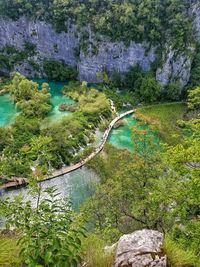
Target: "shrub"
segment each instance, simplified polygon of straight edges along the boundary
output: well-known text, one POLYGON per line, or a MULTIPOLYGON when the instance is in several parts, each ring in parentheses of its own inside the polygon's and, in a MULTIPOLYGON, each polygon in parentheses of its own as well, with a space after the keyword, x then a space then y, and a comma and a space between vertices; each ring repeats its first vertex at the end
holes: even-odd
POLYGON ((71 209, 71 205, 67 202, 59 198, 55 188, 48 188, 42 191, 40 186, 37 186, 32 192, 36 198, 36 207, 33 207, 30 201, 24 202, 22 198, 18 197, 13 200, 2 200, 1 204, 1 208, 4 212, 8 226, 15 226, 21 235, 19 243, 21 254, 25 262, 29 267, 42 266, 54 267, 71 266, 76 267, 81 260, 81 237, 85 235, 82 227, 75 223, 75 217, 71 209), (47 197, 42 199, 41 197, 44 192, 47 197))
POLYGON ((64 63, 60 61, 52 60, 45 60, 43 64, 44 70, 44 71, 46 74, 48 79, 59 81, 65 81, 69 79, 75 79, 77 75, 77 71, 72 67, 67 65, 64 63))
POLYGON ((24 265, 22 265, 22 260, 19 255, 19 251, 20 252, 18 245, 17 247, 17 240, 13 237, 1 237, 0 240, 1 245, 0 248, 0 267, 7 267, 16 266, 20 267, 24 265))
POLYGON ((163 249, 167 256, 168 262, 168 266, 175 267, 184 267, 188 266, 193 267, 198 267, 200 263, 200 262, 196 256, 195 255, 193 251, 183 249, 178 243, 174 241, 168 236, 166 236, 163 249))
POLYGON ((84 254, 83 259, 85 263, 86 261, 87 267, 111 267, 114 259, 114 256, 112 252, 105 252, 104 249, 106 245, 106 242, 101 238, 94 234, 91 234, 84 240, 83 245, 83 252, 84 254))

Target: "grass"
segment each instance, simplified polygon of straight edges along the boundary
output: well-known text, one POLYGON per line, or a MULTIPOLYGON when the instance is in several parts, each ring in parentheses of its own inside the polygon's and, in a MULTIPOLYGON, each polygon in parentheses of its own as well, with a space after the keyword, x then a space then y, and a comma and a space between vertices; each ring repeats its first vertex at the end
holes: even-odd
POLYGON ((2 236, 4 237, 0 237, 0 267, 21 267, 23 266, 22 261, 19 255, 19 249, 17 245, 17 239, 14 237, 6 237, 2 236))
POLYGON ((169 144, 174 144, 179 143, 183 136, 183 132, 181 128, 177 126, 177 120, 183 120, 186 109, 186 105, 183 103, 170 103, 168 104, 161 104, 144 107, 138 108, 135 115, 140 120, 144 121, 149 124, 153 126, 151 127, 156 131, 163 141, 169 144))
POLYGON ((101 238, 96 235, 91 234, 84 240, 83 245, 84 257, 83 259, 86 264, 87 267, 111 267, 113 263, 114 259, 114 253, 109 253, 104 251, 104 247, 106 246, 106 242, 101 239, 103 238, 101 238))
POLYGON ((166 236, 163 249, 167 256, 168 264, 168 266, 173 267, 199 267, 200 265, 200 261, 198 257, 191 251, 181 248, 181 246, 174 241, 168 236, 166 236))

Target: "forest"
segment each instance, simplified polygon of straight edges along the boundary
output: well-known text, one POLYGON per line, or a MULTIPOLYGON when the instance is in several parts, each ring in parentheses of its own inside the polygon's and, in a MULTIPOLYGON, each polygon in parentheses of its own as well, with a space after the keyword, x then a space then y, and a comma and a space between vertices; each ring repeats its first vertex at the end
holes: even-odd
MULTIPOLYGON (((91 33, 97 42, 106 38, 107 42, 123 42, 127 47, 133 41, 137 43, 145 42, 147 50, 155 45, 157 58, 148 71, 144 69, 137 63, 122 74, 114 70, 109 72, 105 69, 97 73, 98 84, 80 80, 78 66, 53 58, 43 58, 39 66, 30 60, 38 56, 36 45, 29 42, 24 43, 21 50, 12 45, 6 45, 0 48, 0 69, 7 69, 7 74, 0 73, 0 267, 113 267, 116 257, 116 245, 123 236, 144 229, 157 231, 162 234, 163 240, 159 257, 166 256, 166 264, 160 267, 200 267, 200 47, 195 37, 194 22, 190 13, 191 1, 175 0, 102 0, 0 0, 0 17, 16 21, 23 16, 50 23, 58 34, 65 32, 74 24, 79 34, 81 50, 90 45, 91 33), (189 53, 191 57, 191 72, 187 83, 184 87, 175 79, 163 85, 156 78, 156 71, 164 59, 161 54, 166 48, 166 44, 180 56, 179 52, 189 53), (43 70, 37 77, 29 77, 12 68, 23 61, 43 70), (109 135, 102 149, 76 172, 62 173, 64 168, 80 163, 97 150, 109 130, 109 135), (132 114, 120 120, 111 128, 112 121, 127 111, 132 114), (87 174, 91 173, 90 181, 84 185, 80 185, 87 174), (75 189, 69 184, 76 176, 75 189), (25 179, 25 184, 19 186, 19 179, 25 179), (52 179, 52 174, 57 171, 61 173, 52 179)), ((122 264, 116 267, 143 267, 159 265, 149 265, 127 266, 122 264)), ((143 254, 151 253, 152 261, 156 260, 157 253, 148 251, 143 254)), ((176 65, 170 62, 175 70, 176 65)))
MULTIPOLYGON (((88 27, 88 21, 92 29, 95 33, 96 38, 100 35, 105 35, 114 41, 124 41, 127 45, 132 40, 139 42, 145 40, 153 44, 165 44, 165 42, 171 40, 172 46, 184 49, 187 44, 193 41, 192 19, 188 15, 190 1, 174 0, 167 0, 163 2, 162 0, 145 0, 141 1, 137 0, 117 1, 108 0, 104 1, 83 0, 43 0, 39 1, 31 0, 7 0, 9 1, 0 0, 0 15, 16 19, 24 15, 29 16, 35 19, 41 19, 51 22, 58 31, 62 31, 67 29, 67 23, 73 23, 81 28, 88 27)), ((83 32, 83 40, 88 38, 88 29, 83 32)))

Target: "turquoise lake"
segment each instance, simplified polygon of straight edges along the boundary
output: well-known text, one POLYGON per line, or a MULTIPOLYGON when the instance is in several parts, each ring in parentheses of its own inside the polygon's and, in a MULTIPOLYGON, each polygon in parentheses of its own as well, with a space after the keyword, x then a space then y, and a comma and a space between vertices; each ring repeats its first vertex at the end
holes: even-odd
POLYGON ((14 118, 17 112, 15 105, 9 95, 10 94, 5 94, 0 96, 0 127, 3 127, 9 124, 14 118))
MULTIPOLYGON (((52 105, 52 109, 48 116, 44 120, 44 125, 59 121, 65 116, 69 116, 72 112, 65 111, 63 112, 59 111, 60 104, 73 104, 74 102, 72 99, 62 94, 62 89, 66 83, 62 82, 57 82, 45 80, 33 80, 39 84, 39 88, 45 82, 49 84, 50 89, 51 97, 50 101, 52 105)), ((131 126, 134 126, 138 124, 138 121, 130 115, 123 119, 125 125, 112 130, 108 140, 109 143, 118 148, 127 149, 131 151, 134 149, 134 145, 131 139, 131 126)), ((4 127, 8 125, 12 122, 14 118, 17 113, 17 111, 13 102, 8 93, 4 95, 0 96, 0 127, 4 127)))
MULTIPOLYGON (((37 82, 40 87, 43 82, 48 82, 48 83, 50 87, 50 92, 52 96, 50 101, 52 105, 52 110, 49 114, 45 120, 45 123, 49 123, 63 119, 61 118, 70 114, 70 112, 65 111, 63 112, 59 111, 59 108, 60 104, 73 104, 74 102, 72 99, 62 94, 61 90, 66 83, 55 82, 44 80, 35 80, 33 81, 37 82)), ((9 94, 5 94, 0 96, 0 127, 4 127, 10 124, 17 113, 17 111, 13 102, 9 94)))
MULTIPOLYGON (((98 178, 96 174, 91 170, 84 167, 80 169, 52 180, 42 182, 42 186, 56 186, 63 197, 68 197, 72 200, 74 209, 79 209, 80 204, 86 199, 90 196, 94 189, 93 185, 98 182, 98 178)), ((75 102, 68 97, 63 95, 61 90, 66 83, 51 82, 44 80, 35 80, 40 86, 44 82, 48 82, 50 87, 52 110, 44 121, 44 125, 59 120, 64 116, 70 115, 70 112, 59 112, 59 105, 63 103, 71 104, 75 102)), ((135 146, 131 140, 131 126, 134 126, 138 124, 138 122, 135 118, 130 115, 123 119, 124 125, 116 129, 112 130, 108 140, 109 143, 118 148, 123 149, 127 149, 132 152, 135 146)), ((12 121, 17 113, 15 106, 8 94, 0 96, 0 126, 3 127, 9 125, 12 121)), ((16 190, 14 189, 7 190, 4 192, 5 196, 13 196, 21 194, 26 198, 24 199, 30 199, 27 188, 21 188, 16 190)), ((97 131, 97 140, 96 142, 100 141, 102 134, 101 132, 97 131)))
POLYGON ((51 111, 45 120, 44 124, 45 123, 49 123, 53 122, 58 121, 63 118, 63 117, 71 114, 70 112, 66 111, 59 111, 59 106, 62 104, 73 104, 74 102, 72 99, 62 94, 62 89, 66 83, 58 82, 43 80, 33 80, 36 82, 41 86, 44 82, 49 84, 50 90, 50 92, 52 96, 50 100, 50 101, 52 105, 52 109, 51 111))

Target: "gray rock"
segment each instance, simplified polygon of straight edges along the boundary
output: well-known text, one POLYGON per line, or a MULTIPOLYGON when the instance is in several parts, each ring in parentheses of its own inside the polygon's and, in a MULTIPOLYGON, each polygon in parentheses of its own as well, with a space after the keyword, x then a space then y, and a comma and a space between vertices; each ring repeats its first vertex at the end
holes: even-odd
MULTIPOLYGON (((81 51, 78 57, 75 52, 79 45, 79 33, 74 25, 70 25, 66 26, 66 32, 57 33, 51 25, 43 21, 32 20, 22 16, 19 20, 15 21, 8 19, 0 19, 0 49, 7 45, 12 45, 21 50, 26 42, 30 42, 36 45, 37 54, 29 58, 29 62, 25 61, 15 66, 16 70, 29 77, 42 76, 42 68, 38 71, 34 69, 29 63, 31 61, 37 64, 41 67, 44 58, 59 60, 63 60, 67 64, 74 66, 79 70, 79 79, 91 82, 98 82, 97 73, 105 70, 109 72, 114 71, 121 73, 125 73, 133 66, 140 65, 143 70, 147 71, 151 68, 151 64, 156 60, 156 48, 146 43, 135 43, 133 40, 128 47, 122 42, 112 42, 101 36, 100 40, 97 44, 94 38, 94 33, 88 28, 90 43, 93 43, 97 48, 96 54, 92 53, 91 44, 89 45, 88 54, 81 51)), ((182 87, 187 84, 190 76, 191 60, 189 56, 185 54, 181 54, 177 57, 177 51, 168 50, 167 55, 163 50, 163 58, 165 57, 163 66, 157 70, 156 78, 163 86, 172 81, 178 81, 182 87)), ((200 20, 200 11, 198 7, 192 9, 192 14, 197 14, 195 25, 199 30, 200 20)), ((200 39, 200 30, 199 37, 200 39)))
POLYGON ((133 233, 122 236, 119 240, 114 264, 113 267, 152 267, 166 267, 167 265, 166 255, 163 254, 162 250, 163 238, 163 234, 157 231, 151 230, 141 230, 133 233))
MULTIPOLYGON (((192 61, 192 56, 187 55, 182 52, 183 53, 178 53, 170 48, 169 48, 166 54, 166 57, 165 62, 162 66, 162 67, 157 69, 156 76, 156 80, 162 85, 166 85, 170 83, 171 82, 178 82, 180 85, 180 87, 184 87, 188 82, 190 77, 190 73, 192 61)), ((188 50, 189 54, 193 55, 191 54, 195 51, 191 48, 189 49, 188 50)))
POLYGON ((147 48, 145 43, 141 44, 137 44, 131 41, 130 47, 126 47, 123 42, 116 43, 106 42, 102 42, 99 46, 98 53, 95 55, 86 55, 82 52, 80 56, 80 61, 78 65, 80 78, 82 80, 86 80, 90 82, 97 81, 96 73, 106 70, 110 72, 115 70, 120 73, 124 73, 128 71, 132 67, 136 66, 137 64, 140 65, 143 70, 146 71, 150 70, 151 65, 156 59, 155 47, 151 48, 148 52, 146 52, 147 48))
POLYGON ((200 5, 199 1, 195 0, 197 1, 193 1, 195 2, 191 4, 191 10, 190 8, 191 13, 194 17, 194 24, 196 35, 197 40, 200 42, 200 5))

